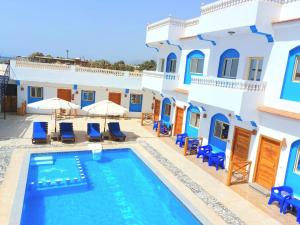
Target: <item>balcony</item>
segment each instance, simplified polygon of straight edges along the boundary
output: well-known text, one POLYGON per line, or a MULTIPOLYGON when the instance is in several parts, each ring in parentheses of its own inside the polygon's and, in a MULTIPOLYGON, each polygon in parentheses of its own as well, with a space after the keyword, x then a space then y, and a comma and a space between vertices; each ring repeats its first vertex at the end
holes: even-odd
POLYGON ((137 89, 141 89, 142 73, 131 72, 127 71, 110 70, 106 69, 85 67, 71 65, 48 63, 39 63, 21 60, 11 60, 11 66, 14 72, 15 77, 12 77, 12 79, 23 81, 35 82, 50 83, 54 83, 74 85, 75 84, 83 86, 101 86, 115 88, 120 88, 137 89))
POLYGON ((155 91, 159 92, 160 94, 163 90, 170 91, 174 90, 177 88, 178 82, 178 75, 173 73, 169 73, 153 71, 143 71, 143 74, 142 87, 145 88, 155 91))
POLYGON ((167 41, 171 41, 172 43, 179 39, 179 37, 183 35, 185 27, 190 25, 191 24, 190 20, 187 24, 184 20, 177 19, 170 17, 159 21, 155 23, 149 24, 147 27, 146 42, 147 44, 156 43, 167 41))
POLYGON ((207 77, 193 77, 192 80, 192 84, 190 89, 189 98, 190 101, 196 101, 203 104, 210 105, 232 111, 237 115, 240 115, 244 118, 249 118, 255 111, 258 105, 261 105, 264 99, 264 94, 266 86, 265 82, 242 80, 234 79, 230 79, 207 77))

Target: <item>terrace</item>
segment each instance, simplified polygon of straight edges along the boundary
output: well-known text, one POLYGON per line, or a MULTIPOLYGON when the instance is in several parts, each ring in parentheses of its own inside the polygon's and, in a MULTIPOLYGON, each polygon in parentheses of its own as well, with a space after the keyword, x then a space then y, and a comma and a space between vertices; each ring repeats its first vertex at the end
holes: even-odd
MULTIPOLYGON (((226 171, 218 171, 197 160, 195 156, 190 156, 184 157, 181 149, 174 144, 173 138, 157 138, 155 133, 152 131, 151 126, 141 127, 139 119, 122 119, 118 120, 129 139, 124 143, 117 143, 106 140, 103 144, 104 148, 121 147, 130 147, 135 148, 139 156, 158 173, 159 177, 164 177, 164 181, 171 186, 173 191, 179 191, 192 206, 196 213, 205 212, 205 215, 213 219, 215 223, 222 224, 257 224, 263 221, 267 224, 296 224, 294 216, 288 214, 284 216, 280 215, 277 205, 267 206, 267 198, 249 188, 248 184, 238 185, 234 185, 229 187, 225 185, 226 171)), ((24 158, 28 152, 42 152, 49 151, 50 147, 52 152, 59 151, 86 150, 88 146, 85 136, 85 126, 87 121, 91 120, 99 122, 103 125, 103 119, 99 118, 92 118, 80 117, 67 120, 73 122, 77 140, 75 144, 66 145, 59 142, 43 145, 31 145, 32 121, 40 120, 50 121, 49 116, 41 115, 28 115, 24 117, 18 117, 13 115, 9 115, 8 119, 0 124, 0 133, 1 141, 0 158, 4 159, 4 165, 1 165, 1 176, 5 174, 5 178, 0 187, 1 198, 0 199, 0 205, 6 204, 6 207, 1 207, 0 217, 1 221, 7 221, 7 216, 14 203, 11 198, 14 196, 13 190, 17 190, 16 176, 24 163, 24 158), (11 163, 6 173, 5 173, 9 160, 11 163)), ((49 122, 49 130, 53 129, 53 124, 49 122)))

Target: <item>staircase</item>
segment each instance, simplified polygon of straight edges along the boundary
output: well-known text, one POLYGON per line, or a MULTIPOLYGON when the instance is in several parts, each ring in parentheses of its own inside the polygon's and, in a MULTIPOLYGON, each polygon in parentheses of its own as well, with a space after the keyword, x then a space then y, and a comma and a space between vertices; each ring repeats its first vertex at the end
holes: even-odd
POLYGON ((5 111, 5 96, 6 90, 10 76, 10 65, 8 64, 6 69, 4 75, 0 75, 0 102, 2 110, 4 114, 4 119, 6 118, 5 111))

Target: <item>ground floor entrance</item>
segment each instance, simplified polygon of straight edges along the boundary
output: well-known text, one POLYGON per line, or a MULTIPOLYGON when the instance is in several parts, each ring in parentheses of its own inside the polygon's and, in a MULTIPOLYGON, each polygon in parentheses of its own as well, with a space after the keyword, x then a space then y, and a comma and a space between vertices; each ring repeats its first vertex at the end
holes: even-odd
POLYGON ((276 177, 279 160, 280 155, 281 141, 266 136, 262 136, 261 135, 258 149, 258 153, 256 163, 254 182, 269 190, 270 190, 273 185, 274 187, 276 177))
POLYGON ((182 132, 183 121, 184 113, 184 109, 179 107, 176 107, 176 113, 175 122, 174 131, 174 135, 181 134, 182 132))
POLYGON ((121 105, 121 93, 111 92, 109 94, 109 101, 111 101, 119 105, 121 105))
POLYGON ((6 88, 6 92, 4 98, 3 104, 1 108, 2 111, 9 112, 17 112, 17 85, 15 84, 8 84, 6 88))
POLYGON ((154 121, 158 121, 159 120, 160 112, 160 107, 161 103, 160 100, 155 99, 154 102, 154 121))
POLYGON ((64 100, 71 102, 72 98, 72 93, 71 89, 57 89, 57 97, 64 100))
POLYGON ((249 150, 251 139, 252 132, 248 130, 239 127, 235 127, 234 134, 234 136, 232 148, 232 160, 234 161, 243 162, 248 160, 249 150))

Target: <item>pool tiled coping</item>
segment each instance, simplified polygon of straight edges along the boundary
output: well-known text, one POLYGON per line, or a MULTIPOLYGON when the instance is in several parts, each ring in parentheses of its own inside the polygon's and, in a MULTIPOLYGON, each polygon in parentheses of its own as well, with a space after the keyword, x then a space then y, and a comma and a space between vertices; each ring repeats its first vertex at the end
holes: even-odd
MULTIPOLYGON (((181 201, 205 224, 245 224, 245 222, 204 189, 170 161, 166 157, 162 155, 158 148, 153 147, 149 142, 149 139, 143 140, 142 138, 137 142, 119 144, 113 143, 103 144, 104 148, 108 149, 113 148, 132 148, 139 157, 150 167, 181 201)), ((29 160, 29 153, 75 151, 87 150, 87 146, 67 146, 65 147, 54 147, 49 150, 49 148, 21 149, 15 151, 12 155, 11 162, 7 171, 6 177, 3 183, 0 187, 0 220, 3 225, 10 225, 19 224, 20 219, 27 176, 27 171, 29 160)), ((276 224, 276 220, 259 216, 264 219, 264 224, 276 224)), ((258 224, 257 220, 253 220, 253 224, 258 224)), ((250 225, 249 221, 245 221, 250 225)))

